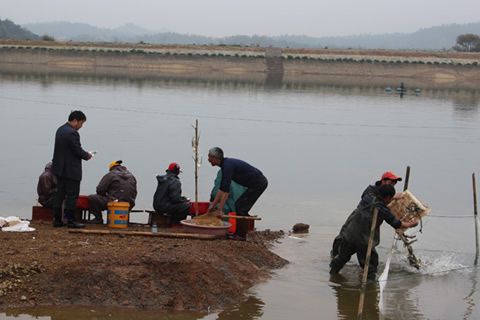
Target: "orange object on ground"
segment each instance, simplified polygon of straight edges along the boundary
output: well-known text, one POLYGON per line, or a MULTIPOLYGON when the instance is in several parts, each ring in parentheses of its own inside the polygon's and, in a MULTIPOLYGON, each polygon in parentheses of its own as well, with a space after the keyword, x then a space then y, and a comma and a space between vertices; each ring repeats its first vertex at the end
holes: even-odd
POLYGON ((129 219, 129 206, 130 206, 128 202, 110 202, 107 204, 108 210, 108 220, 107 225, 111 228, 127 228, 129 219))
MULTIPOLYGON (((228 221, 231 225, 231 226, 228 230, 228 232, 233 234, 234 233, 236 232, 237 220, 238 219, 233 218, 229 218, 228 221)), ((228 216, 236 216, 236 213, 234 212, 230 212, 229 211, 228 216)))

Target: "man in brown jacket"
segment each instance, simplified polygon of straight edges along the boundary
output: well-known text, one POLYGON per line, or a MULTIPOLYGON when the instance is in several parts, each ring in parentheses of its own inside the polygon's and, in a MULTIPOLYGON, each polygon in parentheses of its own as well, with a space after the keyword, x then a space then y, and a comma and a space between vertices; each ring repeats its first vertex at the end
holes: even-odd
POLYGON ((97 224, 103 224, 102 211, 107 209, 108 202, 117 200, 127 202, 130 204, 130 210, 134 207, 137 194, 137 183, 136 179, 130 171, 124 166, 122 166, 122 160, 119 160, 109 163, 109 172, 103 176, 96 189, 96 194, 89 195, 89 211, 95 215, 95 219, 90 222, 97 224))
POLYGON ((53 208, 54 201, 57 190, 57 184, 58 184, 56 176, 52 173, 52 162, 48 162, 45 167, 44 171, 39 177, 37 186, 38 202, 44 207, 49 208, 53 208))

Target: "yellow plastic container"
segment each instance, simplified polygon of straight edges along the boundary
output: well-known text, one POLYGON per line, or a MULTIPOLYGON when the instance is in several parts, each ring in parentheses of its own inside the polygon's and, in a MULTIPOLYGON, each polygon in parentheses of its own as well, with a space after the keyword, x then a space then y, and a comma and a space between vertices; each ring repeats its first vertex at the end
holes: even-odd
POLYGON ((111 228, 127 228, 129 219, 129 202, 110 202, 107 204, 108 210, 108 220, 107 225, 111 228))

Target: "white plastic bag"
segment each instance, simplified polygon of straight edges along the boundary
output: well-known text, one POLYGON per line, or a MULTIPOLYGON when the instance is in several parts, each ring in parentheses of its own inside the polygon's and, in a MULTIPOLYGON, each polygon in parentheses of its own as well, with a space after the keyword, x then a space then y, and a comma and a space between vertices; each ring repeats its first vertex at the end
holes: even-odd
POLYGON ((35 229, 30 227, 29 226, 30 222, 28 221, 23 221, 18 217, 10 216, 6 218, 4 218, 0 217, 0 222, 1 230, 7 232, 28 232, 35 231, 35 229))

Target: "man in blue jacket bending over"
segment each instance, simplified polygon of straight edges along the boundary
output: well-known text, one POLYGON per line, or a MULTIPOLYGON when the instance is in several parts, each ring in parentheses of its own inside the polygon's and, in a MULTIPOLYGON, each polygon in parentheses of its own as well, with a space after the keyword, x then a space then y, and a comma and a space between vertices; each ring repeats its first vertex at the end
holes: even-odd
MULTIPOLYGON (((250 210, 257 200, 267 187, 268 181, 261 171, 247 163, 238 159, 224 157, 223 150, 217 146, 209 150, 208 160, 212 166, 220 166, 222 173, 222 178, 219 190, 209 208, 210 209, 215 208, 218 204, 218 210, 223 211, 225 203, 228 199, 231 182, 233 181, 247 188, 247 189, 238 199, 235 203, 237 215, 243 216, 247 216, 250 210)), ((246 239, 248 225, 246 220, 238 220, 237 225, 236 239, 241 240, 246 239)))

